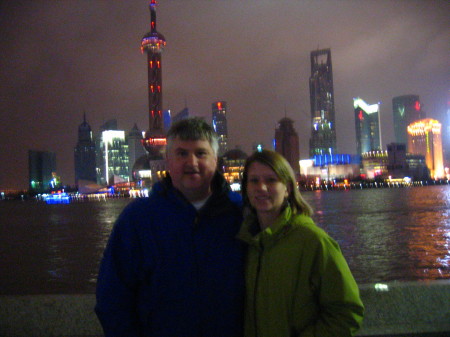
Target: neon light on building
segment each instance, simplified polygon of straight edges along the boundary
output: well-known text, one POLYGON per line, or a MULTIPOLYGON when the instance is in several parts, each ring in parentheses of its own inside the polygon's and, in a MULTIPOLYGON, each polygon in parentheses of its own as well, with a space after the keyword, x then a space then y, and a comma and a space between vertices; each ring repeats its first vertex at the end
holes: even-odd
POLYGON ((411 124, 407 127, 408 137, 408 153, 424 155, 426 164, 430 172, 432 178, 437 179, 445 177, 443 161, 443 155, 441 133, 442 124, 435 119, 423 119, 411 124))

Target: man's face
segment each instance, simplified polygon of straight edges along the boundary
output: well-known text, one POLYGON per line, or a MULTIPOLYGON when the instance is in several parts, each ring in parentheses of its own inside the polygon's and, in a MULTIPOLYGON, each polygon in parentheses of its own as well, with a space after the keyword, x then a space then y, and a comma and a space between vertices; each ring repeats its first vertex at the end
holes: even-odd
POLYGON ((167 163, 174 187, 181 191, 186 198, 192 202, 204 199, 211 194, 211 182, 216 170, 217 164, 217 158, 208 140, 186 141, 181 140, 177 137, 173 142, 167 154, 167 163))

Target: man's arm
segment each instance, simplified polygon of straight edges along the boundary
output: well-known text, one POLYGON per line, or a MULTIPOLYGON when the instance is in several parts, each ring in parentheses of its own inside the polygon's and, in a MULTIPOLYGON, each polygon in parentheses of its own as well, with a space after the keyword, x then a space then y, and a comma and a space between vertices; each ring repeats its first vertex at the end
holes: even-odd
POLYGON ((97 299, 95 311, 101 323, 106 337, 119 336, 139 336, 136 293, 138 276, 138 270, 142 257, 136 231, 131 224, 132 220, 126 209, 119 217, 115 224, 106 248, 104 254, 100 267, 97 283, 96 299, 97 299))

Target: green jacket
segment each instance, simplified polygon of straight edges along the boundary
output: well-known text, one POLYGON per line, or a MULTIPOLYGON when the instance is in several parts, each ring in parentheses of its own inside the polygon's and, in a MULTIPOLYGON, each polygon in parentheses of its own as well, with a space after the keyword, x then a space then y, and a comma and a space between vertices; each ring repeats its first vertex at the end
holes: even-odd
POLYGON ((321 229, 315 225, 312 219, 305 215, 293 214, 288 206, 273 225, 264 231, 258 232, 257 220, 252 216, 246 218, 238 236, 249 245, 248 250, 246 273, 246 288, 245 337, 340 337, 353 336, 360 326, 363 318, 364 308, 359 295, 359 289, 341 252, 338 244, 321 229))

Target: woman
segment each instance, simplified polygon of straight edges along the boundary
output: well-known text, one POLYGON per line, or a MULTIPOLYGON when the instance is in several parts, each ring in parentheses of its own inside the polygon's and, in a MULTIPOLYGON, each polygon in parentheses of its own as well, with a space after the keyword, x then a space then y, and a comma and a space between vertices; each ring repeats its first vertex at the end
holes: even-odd
POLYGON ((356 283, 337 243, 315 224, 311 218, 312 210, 301 196, 296 184, 293 171, 288 162, 279 154, 272 151, 265 150, 255 153, 247 159, 243 176, 243 195, 248 211, 238 237, 248 244, 246 275, 247 294, 246 292, 245 337, 285 337, 298 336, 339 337, 352 336, 361 325, 364 309, 356 283))

